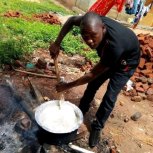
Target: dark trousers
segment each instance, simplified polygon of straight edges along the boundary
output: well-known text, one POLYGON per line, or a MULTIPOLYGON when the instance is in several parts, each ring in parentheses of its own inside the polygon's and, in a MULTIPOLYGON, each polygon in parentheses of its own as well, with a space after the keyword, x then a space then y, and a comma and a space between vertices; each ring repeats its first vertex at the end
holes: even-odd
POLYGON ((118 95, 121 90, 126 84, 127 82, 133 74, 135 70, 135 68, 134 68, 127 71, 125 71, 121 69, 115 70, 117 71, 110 70, 99 76, 95 79, 89 83, 80 102, 79 108, 82 110, 83 114, 84 114, 89 110, 91 101, 92 101, 96 93, 96 92, 103 83, 108 79, 110 79, 109 84, 108 82, 107 90, 104 96, 97 112, 96 115, 97 120, 99 124, 98 124, 96 128, 99 129, 103 128, 105 123, 113 109, 118 95))

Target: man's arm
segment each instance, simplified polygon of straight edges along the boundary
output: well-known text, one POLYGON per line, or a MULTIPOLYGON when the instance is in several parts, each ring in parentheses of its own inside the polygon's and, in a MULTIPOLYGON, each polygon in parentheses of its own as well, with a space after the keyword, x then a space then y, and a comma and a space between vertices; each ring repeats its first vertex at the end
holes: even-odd
POLYGON ((82 16, 73 16, 69 18, 63 26, 56 40, 55 41, 56 44, 60 45, 60 44, 67 33, 71 30, 74 25, 77 26, 79 26, 82 18, 82 16))
POLYGON ((99 63, 91 70, 92 71, 88 73, 76 80, 68 83, 61 83, 56 86, 56 90, 59 92, 75 87, 81 85, 88 83, 96 78, 100 75, 105 72, 110 68, 103 65, 100 63, 99 63))
POLYGON ((60 49, 60 45, 63 39, 66 35, 72 28, 74 25, 77 26, 79 26, 82 18, 82 16, 73 16, 69 18, 63 26, 59 34, 54 43, 51 43, 49 49, 51 57, 54 59, 58 56, 60 49))

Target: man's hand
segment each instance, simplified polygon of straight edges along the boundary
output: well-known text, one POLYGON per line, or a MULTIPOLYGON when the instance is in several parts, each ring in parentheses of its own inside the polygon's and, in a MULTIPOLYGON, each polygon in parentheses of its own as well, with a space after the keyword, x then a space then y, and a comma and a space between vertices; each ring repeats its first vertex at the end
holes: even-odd
POLYGON ((65 90, 67 90, 74 87, 88 83, 93 80, 99 75, 101 75, 108 70, 109 70, 109 67, 107 67, 103 65, 101 65, 103 64, 99 62, 91 71, 92 72, 87 73, 83 76, 75 80, 68 83, 66 82, 60 82, 60 83, 56 85, 56 90, 57 92, 61 92, 65 90))
POLYGON ((61 92, 66 90, 70 88, 69 85, 70 84, 65 82, 61 82, 56 85, 56 90, 57 92, 61 92))
POLYGON ((58 45, 54 42, 52 43, 51 43, 49 48, 50 54, 53 59, 56 59, 58 57, 60 50, 60 45, 58 45))

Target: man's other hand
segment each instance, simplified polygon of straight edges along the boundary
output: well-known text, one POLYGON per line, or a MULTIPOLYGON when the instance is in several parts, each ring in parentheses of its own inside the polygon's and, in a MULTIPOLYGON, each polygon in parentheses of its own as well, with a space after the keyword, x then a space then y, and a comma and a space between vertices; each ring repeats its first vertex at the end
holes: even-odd
POLYGON ((60 45, 58 45, 54 42, 52 43, 51 43, 49 48, 50 54, 50 56, 54 59, 56 59, 58 57, 60 49, 60 45))

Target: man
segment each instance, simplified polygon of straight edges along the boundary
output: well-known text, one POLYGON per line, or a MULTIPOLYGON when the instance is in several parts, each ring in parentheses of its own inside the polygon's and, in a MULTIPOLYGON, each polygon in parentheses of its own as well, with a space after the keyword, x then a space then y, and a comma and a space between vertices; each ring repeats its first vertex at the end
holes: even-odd
POLYGON ((109 79, 107 90, 103 98, 99 108, 96 114, 96 120, 93 121, 91 125, 91 130, 89 138, 89 146, 92 147, 96 146, 99 141, 100 137, 100 132, 113 109, 118 95, 121 90, 126 84, 126 82, 130 79, 139 63, 140 53, 138 40, 135 34, 129 29, 125 27, 119 23, 113 20, 106 17, 100 16, 96 14, 89 12, 82 16, 76 16, 70 17, 67 21, 63 26, 56 40, 50 47, 50 54, 54 59, 58 56, 61 42, 65 36, 70 30, 74 25, 80 27, 82 37, 87 45, 91 48, 96 50, 100 58, 99 62, 90 72, 86 74, 82 77, 74 81, 67 83, 63 83, 56 86, 57 91, 60 92, 83 84, 88 83, 87 89, 86 89, 84 94, 80 102, 79 107, 84 115, 89 110, 90 104, 94 97, 96 92, 103 83, 108 79, 109 79))

